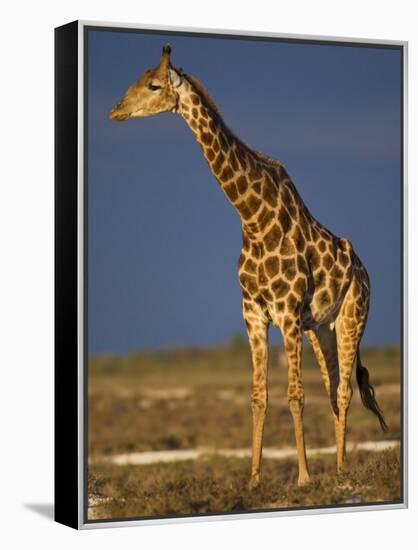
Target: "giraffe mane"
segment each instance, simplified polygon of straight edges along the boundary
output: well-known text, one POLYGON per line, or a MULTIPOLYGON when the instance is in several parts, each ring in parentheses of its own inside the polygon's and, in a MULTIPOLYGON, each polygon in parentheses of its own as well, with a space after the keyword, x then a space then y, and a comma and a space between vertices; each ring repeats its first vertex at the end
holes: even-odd
POLYGON ((220 110, 201 83, 194 77, 188 74, 183 74, 184 77, 192 86, 198 93, 212 111, 218 115, 221 116, 220 110))
POLYGON ((259 151, 253 151, 257 157, 265 163, 269 164, 275 167, 282 169, 284 169, 284 165, 279 161, 270 157, 267 155, 259 151))
MULTIPOLYGON (((183 73, 182 69, 176 69, 181 72, 181 74, 192 86, 211 110, 221 118, 221 114, 219 108, 198 79, 188 74, 183 73)), ((274 159, 263 153, 253 149, 240 139, 227 127, 228 132, 236 139, 241 142, 243 146, 251 152, 258 160, 275 168, 277 168, 283 171, 285 166, 279 161, 274 159)))

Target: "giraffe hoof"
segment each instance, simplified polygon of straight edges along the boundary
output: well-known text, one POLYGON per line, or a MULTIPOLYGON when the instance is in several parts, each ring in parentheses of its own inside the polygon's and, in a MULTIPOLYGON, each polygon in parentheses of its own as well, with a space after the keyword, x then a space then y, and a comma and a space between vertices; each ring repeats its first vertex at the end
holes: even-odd
POLYGON ((303 473, 305 474, 300 474, 298 480, 298 486, 301 487, 307 485, 310 481, 310 477, 308 473, 303 473))
POLYGON ((256 476, 252 476, 249 482, 248 486, 249 490, 253 490, 259 487, 260 483, 260 476, 258 475, 254 475, 256 476))
POLYGON ((338 460, 337 462, 337 469, 336 467, 337 474, 338 476, 347 473, 346 464, 342 461, 338 463, 338 460))

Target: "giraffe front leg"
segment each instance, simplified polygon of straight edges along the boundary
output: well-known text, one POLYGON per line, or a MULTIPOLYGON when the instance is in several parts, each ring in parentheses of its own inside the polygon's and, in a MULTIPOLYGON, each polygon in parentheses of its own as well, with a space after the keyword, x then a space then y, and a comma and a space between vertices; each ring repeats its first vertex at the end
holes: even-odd
POLYGON ((289 408, 293 419, 298 458, 299 475, 298 476, 298 485, 301 486, 309 482, 309 477, 306 454, 303 425, 304 390, 302 384, 301 366, 302 336, 299 318, 292 320, 286 319, 283 325, 282 330, 284 342, 284 346, 288 363, 288 398, 289 408))
POLYGON ((250 490, 255 488, 260 484, 261 466, 262 442, 267 404, 267 371, 268 349, 268 322, 259 305, 244 301, 243 306, 243 314, 247 329, 252 358, 252 365, 253 369, 251 402, 253 422, 252 443, 252 457, 251 476, 249 484, 250 490))

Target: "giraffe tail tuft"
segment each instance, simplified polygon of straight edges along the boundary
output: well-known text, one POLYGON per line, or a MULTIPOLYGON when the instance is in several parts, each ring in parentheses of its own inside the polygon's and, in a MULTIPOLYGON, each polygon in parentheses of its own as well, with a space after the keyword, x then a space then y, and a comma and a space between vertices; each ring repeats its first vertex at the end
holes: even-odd
POLYGON ((359 349, 357 352, 357 359, 356 376, 362 402, 364 406, 376 415, 380 423, 381 428, 383 432, 388 432, 388 427, 383 416, 383 414, 375 398, 375 391, 369 380, 369 371, 361 363, 359 349))

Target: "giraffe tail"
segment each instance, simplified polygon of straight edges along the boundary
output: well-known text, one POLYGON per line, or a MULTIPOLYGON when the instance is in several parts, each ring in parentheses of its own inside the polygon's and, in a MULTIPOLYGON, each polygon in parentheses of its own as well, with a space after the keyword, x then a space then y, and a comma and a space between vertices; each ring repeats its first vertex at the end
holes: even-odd
POLYGON ((369 371, 361 364, 359 348, 357 354, 356 376, 362 402, 364 406, 376 415, 380 423, 381 428, 383 432, 388 432, 388 427, 383 416, 383 414, 375 398, 375 391, 369 380, 369 371))

